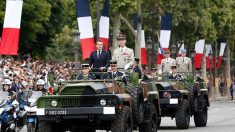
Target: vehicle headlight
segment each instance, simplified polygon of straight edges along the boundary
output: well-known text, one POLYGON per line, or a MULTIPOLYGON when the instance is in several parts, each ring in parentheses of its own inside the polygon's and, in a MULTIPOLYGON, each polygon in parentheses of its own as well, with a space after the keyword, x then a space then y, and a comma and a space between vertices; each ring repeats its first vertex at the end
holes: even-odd
POLYGON ((57 102, 56 100, 52 100, 51 103, 52 106, 55 107, 56 107, 58 103, 57 102))
POLYGON ((106 104, 106 100, 105 99, 101 99, 100 101, 100 105, 103 106, 107 105, 106 104))

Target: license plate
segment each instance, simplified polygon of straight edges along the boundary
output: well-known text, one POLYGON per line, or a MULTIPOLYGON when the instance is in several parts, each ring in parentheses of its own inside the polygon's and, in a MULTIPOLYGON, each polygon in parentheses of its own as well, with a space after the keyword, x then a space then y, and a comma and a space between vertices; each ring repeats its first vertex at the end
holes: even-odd
POLYGON ((45 110, 45 115, 66 115, 67 114, 67 110, 45 110))

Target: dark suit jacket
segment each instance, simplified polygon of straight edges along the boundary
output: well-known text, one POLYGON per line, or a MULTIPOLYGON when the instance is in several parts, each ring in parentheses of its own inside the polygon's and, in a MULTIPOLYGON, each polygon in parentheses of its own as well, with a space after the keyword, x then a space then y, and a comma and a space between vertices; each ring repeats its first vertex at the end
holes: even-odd
POLYGON ((89 65, 92 66, 93 64, 93 68, 97 69, 96 68, 104 67, 108 68, 109 66, 110 60, 110 56, 109 52, 102 50, 101 55, 100 54, 99 58, 97 58, 97 50, 92 52, 91 51, 89 65))

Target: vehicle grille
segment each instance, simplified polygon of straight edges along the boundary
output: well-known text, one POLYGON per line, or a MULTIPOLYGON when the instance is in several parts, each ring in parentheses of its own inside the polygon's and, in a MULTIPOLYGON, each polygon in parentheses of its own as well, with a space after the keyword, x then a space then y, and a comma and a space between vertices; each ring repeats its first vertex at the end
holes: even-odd
POLYGON ((81 107, 87 107, 96 105, 96 99, 93 97, 79 97, 81 98, 75 97, 68 97, 66 98, 59 98, 58 100, 62 108, 63 107, 76 107, 81 106, 79 107, 83 106, 81 107))

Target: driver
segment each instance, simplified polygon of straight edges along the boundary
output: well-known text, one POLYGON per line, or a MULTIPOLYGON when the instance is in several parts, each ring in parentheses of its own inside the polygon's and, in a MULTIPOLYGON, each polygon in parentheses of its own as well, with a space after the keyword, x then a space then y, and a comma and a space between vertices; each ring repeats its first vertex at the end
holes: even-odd
POLYGON ((111 71, 105 73, 102 77, 104 79, 120 79, 118 78, 122 79, 122 81, 126 84, 127 84, 127 80, 124 72, 118 71, 117 66, 117 61, 115 60, 110 60, 110 65, 111 71))
POLYGON ((169 76, 169 79, 180 80, 182 80, 182 75, 178 74, 177 71, 177 67, 174 63, 171 67, 171 72, 169 76))
POLYGON ((89 64, 82 64, 82 74, 79 75, 75 78, 78 80, 95 80, 96 78, 94 74, 91 74, 89 73, 90 69, 89 64))

